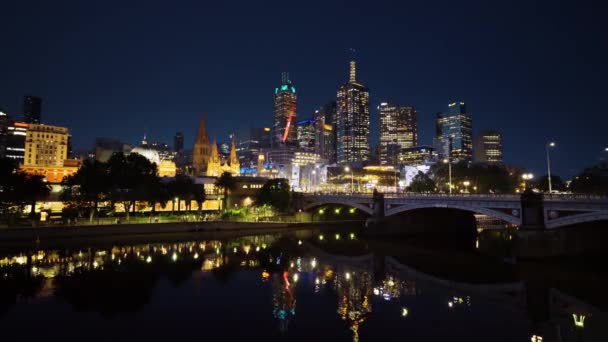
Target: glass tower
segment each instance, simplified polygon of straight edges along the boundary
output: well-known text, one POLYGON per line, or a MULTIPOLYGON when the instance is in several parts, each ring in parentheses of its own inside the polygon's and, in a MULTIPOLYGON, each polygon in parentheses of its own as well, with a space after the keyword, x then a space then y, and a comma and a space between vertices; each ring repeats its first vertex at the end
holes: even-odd
POLYGON ((357 164, 362 164, 370 159, 370 138, 369 89, 356 80, 356 66, 355 61, 350 61, 350 76, 349 81, 341 86, 337 93, 337 106, 335 127, 336 129, 337 162, 344 165, 357 164))
POLYGON ((397 157, 402 149, 417 146, 417 114, 415 108, 411 106, 398 106, 384 102, 378 107, 379 113, 379 157, 381 165, 394 165, 398 164, 397 157))
POLYGON ((466 111, 466 106, 464 102, 453 102, 448 105, 448 111, 445 113, 437 113, 436 122, 436 141, 435 139, 436 148, 439 158, 448 158, 453 161, 472 161, 473 153, 472 124, 472 120, 466 111))

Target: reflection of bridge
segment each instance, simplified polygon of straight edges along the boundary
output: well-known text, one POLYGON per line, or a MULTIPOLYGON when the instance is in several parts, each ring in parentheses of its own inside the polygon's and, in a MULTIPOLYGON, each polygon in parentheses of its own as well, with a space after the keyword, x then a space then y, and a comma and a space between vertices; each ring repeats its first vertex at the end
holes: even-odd
MULTIPOLYGON (((460 194, 456 195, 438 194, 387 194, 382 197, 383 205, 370 194, 305 194, 302 209, 308 210, 325 205, 341 205, 356 208, 370 215, 378 215, 378 205, 383 207, 381 211, 386 217, 418 209, 431 208, 451 208, 489 216, 512 224, 519 225, 526 224, 521 219, 527 215, 522 213, 522 207, 526 207, 523 196, 513 195, 460 194)), ((608 220, 608 198, 571 195, 558 195, 544 196, 536 195, 540 198, 539 207, 542 211, 542 218, 545 228, 552 229, 580 223, 608 220)))

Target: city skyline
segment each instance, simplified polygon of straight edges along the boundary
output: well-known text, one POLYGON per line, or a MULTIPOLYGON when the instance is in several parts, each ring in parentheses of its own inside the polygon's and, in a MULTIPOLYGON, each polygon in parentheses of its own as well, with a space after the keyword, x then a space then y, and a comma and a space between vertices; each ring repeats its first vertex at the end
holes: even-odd
MULTIPOLYGON (((606 67, 600 63, 607 50, 598 46, 601 31, 590 26, 594 15, 592 8, 567 5, 545 9, 540 2, 532 6, 546 10, 540 19, 533 11, 518 13, 521 25, 505 28, 505 18, 517 9, 501 8, 493 10, 466 5, 451 10, 470 19, 463 27, 448 30, 448 24, 412 32, 384 23, 373 30, 379 19, 372 18, 355 31, 364 36, 339 40, 332 38, 342 32, 337 22, 321 32, 311 25, 304 25, 306 18, 315 15, 327 18, 340 9, 331 5, 319 13, 316 8, 299 8, 302 19, 293 18, 297 24, 278 33, 266 24, 238 39, 250 21, 241 15, 249 10, 244 6, 225 23, 211 21, 203 28, 189 27, 194 18, 186 8, 173 8, 175 18, 185 19, 186 26, 167 31, 186 37, 175 42, 160 40, 172 53, 146 54, 146 62, 140 64, 141 54, 153 50, 145 40, 130 48, 120 44, 132 41, 140 30, 128 26, 128 17, 136 8, 122 8, 114 14, 105 4, 96 16, 80 8, 50 7, 42 6, 26 13, 44 23, 60 10, 89 20, 74 19, 79 31, 56 45, 49 45, 49 34, 65 32, 66 28, 49 24, 49 33, 15 22, 25 14, 22 4, 7 8, 9 32, 8 48, 28 53, 22 43, 31 38, 48 48, 48 59, 31 56, 20 62, 21 54, 1 56, 7 79, 0 97, 0 107, 13 116, 21 116, 23 95, 34 95, 43 98, 42 118, 45 123, 70 127, 76 149, 92 148, 94 137, 108 136, 135 143, 140 140, 145 128, 151 139, 170 143, 176 132, 183 132, 186 147, 193 145, 199 112, 206 112, 210 136, 219 138, 242 128, 270 124, 272 105, 268 95, 275 88, 281 72, 288 71, 298 86, 300 119, 305 119, 314 109, 335 98, 335 92, 344 79, 348 48, 355 46, 362 80, 372 91, 370 98, 372 142, 377 141, 377 105, 382 102, 408 103, 416 107, 419 119, 419 145, 431 145, 434 132, 434 114, 453 101, 465 101, 474 122, 474 133, 487 128, 500 130, 503 134, 505 163, 528 167, 538 174, 544 174, 544 146, 549 139, 558 142, 551 159, 556 173, 567 178, 586 166, 595 164, 604 151, 600 82, 606 74, 606 67), (384 46, 380 58, 372 47, 404 34, 419 53, 406 55, 403 48, 384 46), (117 25, 89 41, 80 40, 111 20, 117 25), (281 35, 301 34, 298 44, 265 36, 271 32, 281 35), (107 49, 114 62, 107 64, 90 52, 107 49), (207 32, 200 48, 190 45, 196 32, 207 32), (209 37, 237 38, 238 47, 231 47, 209 37), (456 46, 462 46, 461 52, 448 59, 441 57, 456 46), (479 39, 496 38, 496 46, 483 47, 479 39), (234 96, 218 96, 218 91, 240 95, 242 100, 236 101, 234 96), (287 50, 280 58, 272 57, 277 48, 287 50), (573 13, 573 23, 561 20, 569 13, 573 13), (563 48, 563 44, 577 46, 576 52, 563 48), (579 119, 563 124, 572 115, 579 119), (238 17, 242 22, 229 29, 238 17), (326 54, 315 56, 319 48, 326 54), (586 139, 578 139, 584 131, 586 139), (511 32, 518 40, 507 36, 511 32)), ((150 25, 161 15, 161 8, 152 6, 142 13, 143 25, 149 37, 163 36, 167 27, 154 28, 150 25)), ((382 16, 391 16, 405 9, 416 10, 422 14, 407 25, 420 23, 430 10, 421 5, 382 5, 382 16)), ((345 10, 356 17, 363 16, 354 8, 345 10)), ((228 10, 219 5, 209 11, 221 12, 228 10)), ((194 8, 192 15, 202 14, 194 8)))

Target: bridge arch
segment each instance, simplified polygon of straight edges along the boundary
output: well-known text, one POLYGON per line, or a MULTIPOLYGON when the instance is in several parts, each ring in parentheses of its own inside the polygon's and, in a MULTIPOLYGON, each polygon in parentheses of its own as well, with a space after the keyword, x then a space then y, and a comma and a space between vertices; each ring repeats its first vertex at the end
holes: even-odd
POLYGON ((550 220, 547 221, 545 225, 547 229, 555 229, 577 224, 584 223, 599 221, 608 221, 608 211, 602 211, 598 212, 592 212, 581 214, 574 215, 550 220))
POLYGON ((325 200, 317 201, 307 204, 302 210, 307 211, 320 206, 329 205, 340 205, 355 208, 361 210, 369 215, 373 215, 373 209, 363 204, 344 200, 345 201, 334 199, 330 200, 325 200))
POLYGON ((521 224, 521 219, 517 217, 501 212, 481 207, 473 206, 460 205, 448 204, 419 204, 417 205, 405 205, 390 209, 386 211, 386 216, 392 216, 397 214, 414 210, 419 209, 441 208, 448 209, 457 209, 474 213, 481 214, 489 216, 493 218, 499 219, 512 224, 519 225, 521 224))

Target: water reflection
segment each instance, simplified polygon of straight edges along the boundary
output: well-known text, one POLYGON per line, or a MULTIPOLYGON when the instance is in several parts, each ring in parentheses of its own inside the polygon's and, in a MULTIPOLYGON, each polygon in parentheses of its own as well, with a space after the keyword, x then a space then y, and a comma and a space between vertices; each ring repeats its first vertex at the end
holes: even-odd
MULTIPOLYGON (((600 325, 607 320, 604 311, 555 289, 531 287, 527 282, 516 279, 509 282, 492 283, 457 281, 423 272, 406 264, 402 259, 385 255, 383 251, 371 250, 353 234, 343 239, 332 233, 332 239, 322 239, 318 236, 307 239, 288 238, 274 235, 247 237, 231 240, 216 240, 75 249, 39 250, 0 255, 0 323, 10 315, 11 308, 35 305, 38 299, 53 298, 68 303, 76 312, 93 311, 108 319, 117 315, 139 315, 155 296, 172 295, 158 291, 160 279, 166 279, 170 287, 177 290, 190 281, 199 295, 208 290, 201 286, 210 275, 219 286, 210 296, 223 296, 231 284, 239 283, 237 288, 248 296, 264 296, 264 291, 269 291, 269 309, 246 308, 272 321, 279 336, 305 333, 300 322, 313 322, 319 318, 307 313, 333 306, 333 315, 348 327, 348 334, 336 332, 336 340, 346 337, 352 341, 394 338, 406 332, 418 336, 428 335, 429 339, 451 337, 450 331, 434 330, 428 323, 457 327, 467 323, 471 330, 457 331, 468 336, 468 340, 509 340, 522 338, 540 341, 599 341, 607 335, 600 325), (501 329, 489 329, 482 326, 493 327, 497 322, 504 325, 501 329), (244 277, 249 271, 256 275, 252 281, 244 277), (585 332, 594 325, 595 335, 585 332), (416 329, 425 331, 416 335, 416 329)), ((328 327, 338 330, 339 324, 327 320, 328 327)))

